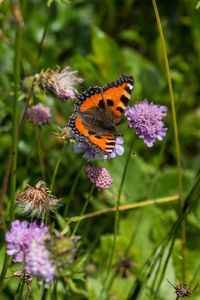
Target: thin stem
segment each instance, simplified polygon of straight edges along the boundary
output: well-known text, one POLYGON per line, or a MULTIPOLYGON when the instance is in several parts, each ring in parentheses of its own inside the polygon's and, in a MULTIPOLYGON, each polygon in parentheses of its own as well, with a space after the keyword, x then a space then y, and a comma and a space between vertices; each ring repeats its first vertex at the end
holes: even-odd
POLYGON ((48 291, 50 290, 44 287, 43 290, 41 300, 46 300, 47 299, 48 291))
MULTIPOLYGON (((20 119, 18 125, 18 138, 20 137, 22 130, 27 111, 29 104, 33 96, 34 92, 34 79, 33 77, 32 81, 25 104, 24 109, 20 117, 20 119)), ((6 170, 3 181, 3 186, 2 191, 0 197, 1 198, 0 201, 3 201, 3 197, 7 192, 9 179, 11 167, 12 152, 10 148, 6 165, 6 170)), ((42 53, 42 49, 44 41, 48 31, 49 23, 50 22, 52 13, 51 8, 47 11, 49 11, 49 15, 46 23, 44 29, 42 37, 39 44, 37 56, 36 58, 35 69, 36 71, 38 64, 39 60, 42 53)), ((23 1, 25 2, 21 4, 25 7, 23 7, 23 11, 25 11, 26 1, 23 1)))
MULTIPOLYGON (((12 153, 11 174, 11 184, 10 205, 9 224, 11 224, 14 218, 15 212, 15 202, 16 182, 17 162, 17 158, 18 134, 17 130, 18 108, 18 96, 19 92, 20 72, 20 63, 21 49, 22 31, 20 26, 18 22, 16 20, 15 40, 15 44, 14 48, 15 52, 14 61, 14 98, 13 102, 12 123, 12 153)), ((20 9, 19 4, 15 4, 18 5, 18 9, 20 9)))
MULTIPOLYGON (((91 197, 94 191, 95 187, 94 183, 91 187, 90 191, 88 195, 84 205, 80 214, 80 217, 84 214, 89 203, 91 197)), ((76 234, 77 231, 80 224, 81 220, 79 220, 76 225, 72 233, 72 236, 76 234)))
MULTIPOLYGON (((119 227, 119 207, 122 190, 123 188, 126 175, 129 161, 130 161, 130 159, 133 147, 134 141, 134 139, 132 139, 128 154, 126 160, 124 168, 120 185, 117 198, 116 204, 115 219, 114 232, 114 236, 113 240, 112 245, 110 256, 108 263, 107 271, 106 272, 106 276, 103 284, 103 288, 102 292, 103 292, 107 278, 109 278, 109 274, 111 269, 112 264, 115 250, 116 245, 116 241, 118 233, 119 227)), ((111 283, 111 280, 108 284, 108 290, 111 283)))
MULTIPOLYGON (((175 141, 176 156, 178 175, 178 186, 180 198, 181 206, 181 210, 182 212, 184 202, 183 201, 182 177, 181 170, 180 150, 178 134, 178 128, 177 124, 176 113, 174 97, 170 71, 168 58, 166 46, 160 18, 156 2, 156 0, 152 0, 153 7, 157 23, 159 33, 162 45, 162 48, 164 60, 167 79, 169 91, 171 105, 173 124, 174 133, 175 141)), ((186 255, 186 232, 185 221, 184 221, 181 226, 182 226, 181 230, 182 242, 182 266, 181 264, 182 272, 182 281, 185 282, 186 273, 185 269, 186 255)))
POLYGON ((28 285, 24 299, 24 300, 28 300, 29 297, 31 292, 31 287, 28 285))
POLYGON ((84 160, 82 159, 77 173, 72 185, 67 201, 64 212, 64 217, 67 216, 69 208, 70 205, 74 194, 75 190, 77 186, 78 181, 80 177, 82 171, 82 167, 84 163, 84 160))
POLYGON ((171 256, 174 246, 175 241, 176 239, 176 235, 174 235, 172 239, 168 254, 165 260, 165 262, 160 276, 159 281, 155 290, 157 291, 155 292, 158 292, 163 281, 164 276, 168 265, 169 260, 171 256))
POLYGON ((21 284, 18 292, 16 296, 16 300, 21 300, 22 298, 23 293, 24 289, 25 282, 25 278, 23 277, 22 281, 21 279, 21 284))
MULTIPOLYGON (((12 113, 12 144, 11 151, 12 155, 11 164, 11 170, 10 189, 11 187, 10 194, 10 198, 9 221, 10 226, 15 216, 15 204, 16 182, 17 162, 18 140, 17 126, 18 112, 18 96, 19 92, 20 72, 20 66, 21 48, 22 32, 22 28, 21 19, 18 20, 16 17, 16 10, 20 13, 17 15, 21 16, 20 12, 20 6, 18 2, 12 6, 13 11, 13 15, 15 19, 15 36, 14 51, 15 51, 13 68, 14 70, 14 95, 12 113)), ((1 285, 5 277, 7 271, 9 260, 6 253, 1 274, 0 285, 1 285)))
MULTIPOLYGON (((51 8, 48 11, 48 17, 46 21, 46 22, 41 39, 39 44, 37 53, 36 58, 35 70, 37 70, 37 67, 39 63, 40 58, 42 53, 42 49, 44 42, 45 39, 48 32, 49 25, 51 18, 52 13, 51 8)), ((30 89, 28 95, 27 99, 26 100, 24 109, 21 115, 20 120, 18 126, 18 130, 20 136, 21 132, 25 118, 28 107, 31 100, 33 96, 34 92, 34 77, 33 77, 30 89)))
MULTIPOLYGON (((179 195, 174 195, 172 196, 154 199, 151 199, 143 201, 136 203, 134 203, 122 205, 119 206, 119 211, 125 211, 134 209, 148 206, 158 204, 163 204, 173 202, 180 200, 180 199, 179 195)), ((112 207, 114 208, 110 208, 86 214, 80 217, 81 216, 77 216, 67 219, 71 222, 78 222, 79 220, 83 220, 103 215, 108 213, 115 212, 116 212, 116 207, 112 207)))
POLYGON ((51 181, 50 187, 50 191, 53 192, 54 188, 55 181, 58 170, 62 159, 64 155, 66 149, 68 145, 69 144, 64 144, 61 154, 58 158, 55 166, 51 181))
POLYGON ((41 137, 41 133, 40 128, 36 125, 34 129, 35 131, 35 135, 37 147, 39 160, 40 168, 41 173, 43 181, 46 181, 45 170, 44 155, 42 147, 41 137))
POLYGON ((53 287, 52 296, 52 300, 57 300, 57 280, 55 280, 53 287))
POLYGON ((34 92, 34 77, 32 80, 31 86, 29 90, 27 98, 25 104, 24 109, 20 117, 20 119, 18 125, 18 136, 20 137, 22 130, 23 126, 27 111, 29 104, 33 96, 34 92))

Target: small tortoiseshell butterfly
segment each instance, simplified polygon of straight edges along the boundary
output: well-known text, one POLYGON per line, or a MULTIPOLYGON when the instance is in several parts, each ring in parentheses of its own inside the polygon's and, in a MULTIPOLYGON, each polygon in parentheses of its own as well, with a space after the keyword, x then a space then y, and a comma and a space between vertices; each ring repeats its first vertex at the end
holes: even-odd
POLYGON ((116 139, 120 134, 117 130, 116 126, 120 123, 128 104, 134 84, 133 76, 127 76, 123 75, 117 80, 107 84, 101 88, 96 86, 90 88, 81 94, 76 101, 75 106, 75 113, 70 118, 67 126, 71 128, 73 135, 77 137, 81 141, 83 141, 90 145, 95 151, 101 152, 108 154, 112 152, 115 147, 116 139))

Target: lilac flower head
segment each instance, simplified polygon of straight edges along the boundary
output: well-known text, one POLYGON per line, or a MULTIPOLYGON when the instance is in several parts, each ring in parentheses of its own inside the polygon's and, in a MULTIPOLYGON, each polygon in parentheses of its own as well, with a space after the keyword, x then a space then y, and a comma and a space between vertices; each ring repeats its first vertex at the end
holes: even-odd
POLYGON ((88 166, 87 168, 86 166, 86 173, 90 181, 96 185, 96 187, 103 189, 108 189, 111 184, 113 183, 113 179, 111 177, 109 173, 106 168, 92 166, 88 166))
POLYGON ((149 147, 152 147, 156 139, 161 140, 165 137, 167 129, 164 125, 163 121, 162 120, 164 116, 166 116, 167 111, 167 107, 166 106, 162 106, 151 103, 150 103, 145 99, 144 101, 137 103, 132 107, 128 107, 125 113, 125 116, 127 116, 129 129, 130 128, 135 128, 136 132, 136 133, 140 138, 144 139, 144 143, 149 147))
POLYGON ((24 262, 26 271, 30 272, 33 276, 37 276, 45 280, 46 284, 48 284, 53 281, 54 273, 53 267, 49 258, 50 256, 48 251, 45 245, 45 238, 48 232, 48 228, 43 225, 40 226, 35 223, 30 223, 26 221, 21 221, 17 220, 12 223, 11 230, 6 233, 7 249, 7 255, 14 255, 14 262, 24 262))
POLYGON ((39 226, 36 224, 25 221, 19 222, 21 221, 17 220, 13 222, 12 221, 12 226, 10 230, 6 232, 7 250, 7 254, 9 255, 13 255, 14 257, 14 262, 22 262, 24 259, 29 248, 30 243, 33 238, 37 236, 42 236, 47 233, 48 229, 47 227, 43 225, 39 226))
POLYGON ((87 142, 81 141, 80 141, 77 139, 74 145, 74 150, 76 153, 80 153, 84 152, 84 153, 83 157, 88 161, 90 161, 96 158, 98 158, 101 160, 109 159, 117 157, 115 156, 117 155, 122 156, 124 152, 124 147, 121 145, 124 143, 124 139, 120 136, 116 138, 116 142, 115 146, 113 150, 110 154, 105 154, 101 152, 97 151, 91 146, 86 143, 87 142))
POLYGON ((26 260, 26 265, 25 267, 26 271, 30 272, 33 276, 36 276, 40 278, 45 279, 45 283, 48 285, 49 284, 53 281, 54 277, 54 269, 50 260, 50 256, 49 252, 46 248, 43 240, 38 236, 31 241, 31 242, 29 246, 29 251, 27 251, 26 260))
POLYGON ((75 87, 78 83, 82 83, 83 79, 77 76, 77 71, 73 71, 70 67, 66 67, 62 70, 61 71, 59 67, 54 70, 50 69, 43 71, 39 74, 34 75, 35 83, 35 90, 47 90, 53 93, 62 99, 73 99, 76 97, 77 91, 75 87))
POLYGON ((27 111, 27 115, 30 121, 35 124, 42 125, 46 123, 50 120, 51 116, 51 113, 49 107, 44 106, 42 103, 37 103, 39 104, 34 105, 27 111))

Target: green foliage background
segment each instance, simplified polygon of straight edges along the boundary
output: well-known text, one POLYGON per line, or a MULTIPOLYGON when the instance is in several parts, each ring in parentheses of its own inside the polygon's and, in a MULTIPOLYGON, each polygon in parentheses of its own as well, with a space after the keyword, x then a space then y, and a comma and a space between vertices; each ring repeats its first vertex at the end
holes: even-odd
MULTIPOLYGON (((19 114, 22 112, 27 95, 23 85, 23 79, 47 68, 70 66, 78 71, 84 82, 79 88, 79 93, 92 85, 103 85, 118 78, 123 73, 133 75, 135 82, 135 87, 131 105, 146 98, 151 101, 168 106, 166 122, 168 129, 167 136, 163 142, 157 142, 153 148, 148 149, 141 139, 135 138, 134 149, 129 165, 120 204, 130 204, 148 199, 171 196, 178 193, 178 185, 175 146, 170 102, 161 45, 151 0, 104 0, 86 1, 82 0, 64 1, 49 1, 49 7, 45 1, 32 0, 20 2, 22 10, 23 22, 21 58, 21 88, 18 102, 19 114), (46 33, 42 47, 40 43, 44 31, 46 33)), ((180 212, 180 205, 176 202, 171 204, 155 205, 120 213, 120 234, 117 238, 116 250, 111 273, 113 274, 123 257, 130 258, 133 268, 125 279, 117 272, 109 293, 105 293, 99 298, 103 280, 106 274, 106 264, 111 249, 114 226, 114 214, 111 213, 82 221, 78 231, 82 238, 82 261, 78 262, 67 275, 69 287, 64 291, 61 281, 58 285, 58 299, 127 299, 129 293, 141 267, 170 229, 180 212), (77 274, 81 273, 80 278, 73 277, 73 272, 77 274)), ((193 185, 200 162, 200 110, 199 103, 200 89, 199 85, 200 71, 200 10, 197 6, 197 0, 159 1, 157 3, 166 40, 173 86, 178 124, 184 197, 188 194, 193 185)), ((0 63, 1 67, 0 78, 0 158, 0 177, 2 189, 7 165, 8 152, 11 145, 13 86, 13 70, 15 26, 12 14, 13 2, 2 1, 0 5, 0 63)), ((45 155, 45 164, 46 182, 49 187, 55 165, 62 152, 63 143, 55 134, 57 126, 64 127, 73 110, 73 103, 61 101, 52 95, 36 94, 31 103, 42 102, 50 107, 53 116, 50 124, 41 129, 43 151, 45 155)), ((18 145, 17 180, 17 191, 22 191, 27 183, 34 185, 41 179, 41 172, 38 160, 38 148, 35 140, 33 125, 26 119, 18 145)), ((125 152, 124 156, 98 164, 107 168, 114 179, 114 183, 108 191, 95 190, 86 212, 114 207, 129 146, 133 133, 127 126, 125 119, 119 127, 125 138, 125 152)), ((72 144, 66 150, 61 162, 56 179, 54 192, 61 201, 59 212, 61 216, 75 178, 80 169, 82 159, 81 155, 74 153, 72 144)), ((199 236, 200 205, 196 204, 195 210, 190 213, 186 222, 187 240, 186 271, 188 283, 196 284, 199 279, 199 253, 200 249, 199 236)), ((181 236, 177 235, 175 246, 171 257, 158 295, 152 295, 149 288, 145 289, 139 299, 175 299, 174 292, 167 279, 174 283, 177 279, 181 280, 181 236)), ((90 185, 82 168, 71 204, 68 217, 79 215, 90 189, 90 185)), ((1 251, 0 260, 3 265, 5 247, 3 236, 8 219, 9 199, 9 187, 7 193, 1 197, 1 251)), ((17 280, 7 280, 1 299, 12 299, 17 287, 17 280)), ((30 299, 41 299, 41 289, 34 280, 30 299)), ((190 298, 199 300, 200 294, 198 289, 190 298)), ((17 210, 17 218, 24 218, 21 212, 17 210)), ((61 221, 55 226, 62 227, 61 221)))

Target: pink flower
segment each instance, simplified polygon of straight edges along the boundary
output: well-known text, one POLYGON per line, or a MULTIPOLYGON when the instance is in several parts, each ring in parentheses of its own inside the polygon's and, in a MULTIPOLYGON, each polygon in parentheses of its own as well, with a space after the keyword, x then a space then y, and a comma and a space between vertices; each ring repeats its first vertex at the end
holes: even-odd
POLYGON ((113 179, 111 177, 109 173, 106 169, 106 168, 92 166, 88 166, 87 168, 86 166, 86 173, 90 181, 96 185, 96 187, 103 189, 108 189, 111 184, 113 183, 113 179))
POLYGON ((46 123, 50 120, 51 116, 51 113, 49 107, 44 106, 42 103, 37 103, 39 104, 34 105, 27 111, 27 115, 30 121, 35 124, 42 125, 46 123))

